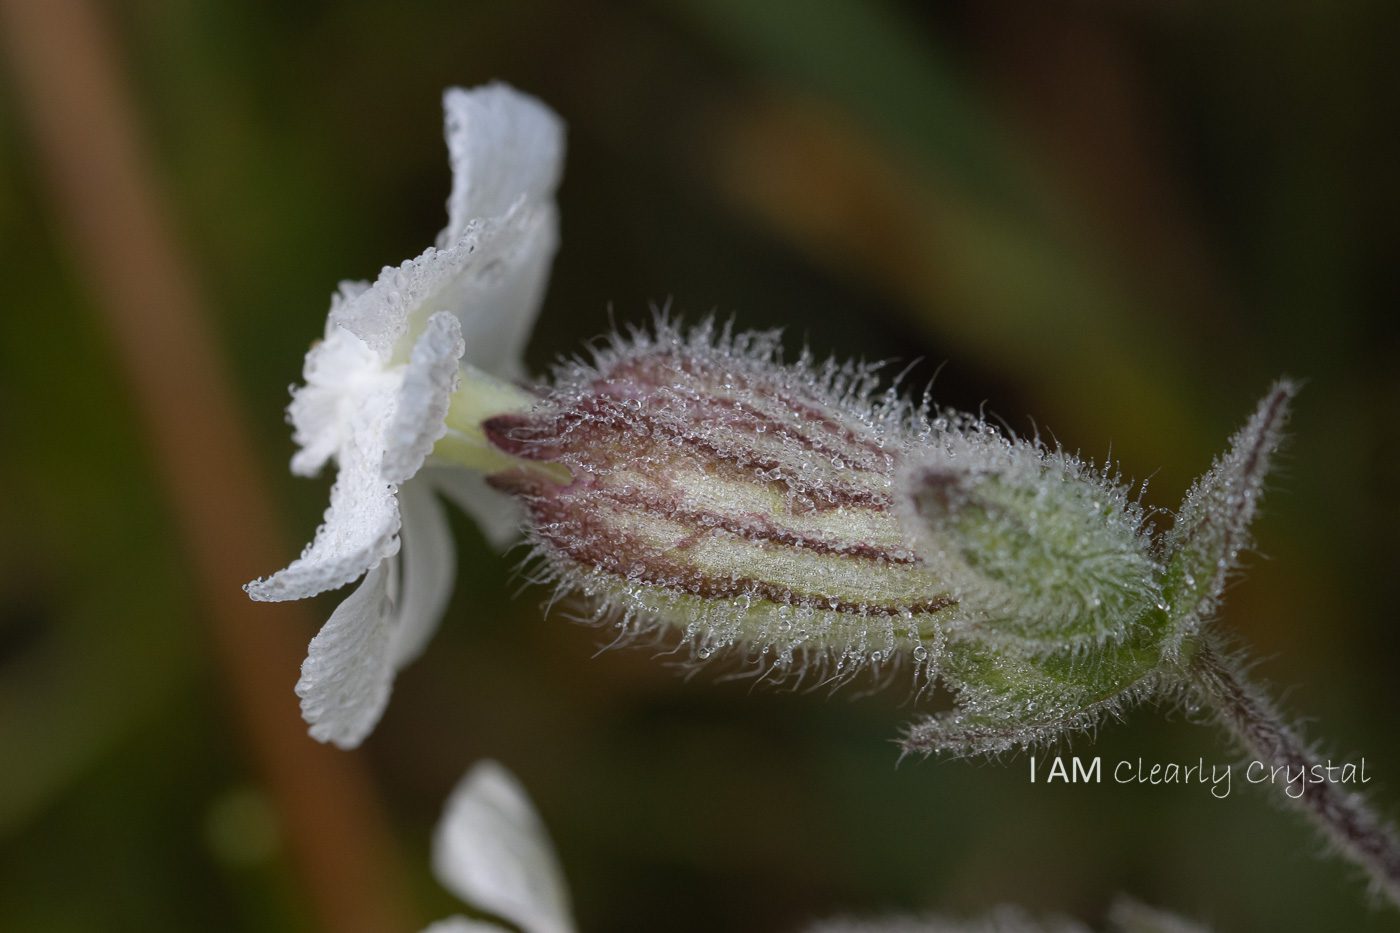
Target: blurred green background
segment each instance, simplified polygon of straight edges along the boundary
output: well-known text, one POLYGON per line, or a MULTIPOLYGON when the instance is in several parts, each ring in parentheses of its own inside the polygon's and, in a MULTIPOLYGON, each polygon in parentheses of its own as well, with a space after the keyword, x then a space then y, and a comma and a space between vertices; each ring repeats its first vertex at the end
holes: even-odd
MULTIPOLYGON (((325 484, 292 479, 283 406, 336 283, 418 254, 442 226, 449 179, 439 126, 442 87, 502 78, 547 100, 570 124, 560 253, 528 361, 537 372, 610 324, 646 321, 654 301, 694 317, 715 310, 841 356, 914 360, 913 386, 934 376, 939 403, 987 410, 1151 481, 1147 501, 1171 508, 1278 374, 1306 379, 1286 456, 1257 529, 1262 553, 1230 595, 1223 621, 1264 659, 1257 670, 1341 759, 1365 758, 1379 808, 1400 814, 1395 530, 1400 374, 1394 299, 1399 6, 1375 2, 917 2, 692 0, 311 3, 131 1, 99 7, 185 261, 206 299, 283 535, 264 572, 293 557, 325 506, 325 484)), ((471 761, 494 756, 523 778, 558 843, 583 930, 784 931, 833 913, 978 910, 1006 900, 1096 920, 1117 891, 1234 930, 1396 930, 1395 914, 1371 910, 1356 872, 1323 854, 1305 822, 1253 786, 1216 801, 1204 787, 1030 786, 1024 762, 898 761, 893 737, 920 709, 901 688, 863 697, 758 690, 709 670, 687 680, 640 649, 594 654, 603 634, 540 610, 545 593, 512 581, 517 556, 494 554, 458 515, 460 574, 448 619, 427 655, 399 677, 386 719, 354 760, 368 769, 391 841, 379 849, 405 930, 460 908, 428 873, 429 834, 448 790, 471 761)), ((34 93, 3 69, 0 101, 0 532, 0 930, 313 930, 316 915, 291 863, 292 836, 243 740, 186 546, 86 263, 73 250, 33 132, 34 93)), ((1224 763, 1236 757, 1214 728, 1147 707, 1073 746, 1106 759, 1224 763)), ((279 659, 269 676, 292 711, 296 665, 279 659)), ((329 594, 295 622, 303 642, 340 597, 329 594)), ((161 349, 166 366, 190 365, 178 346, 161 349)))

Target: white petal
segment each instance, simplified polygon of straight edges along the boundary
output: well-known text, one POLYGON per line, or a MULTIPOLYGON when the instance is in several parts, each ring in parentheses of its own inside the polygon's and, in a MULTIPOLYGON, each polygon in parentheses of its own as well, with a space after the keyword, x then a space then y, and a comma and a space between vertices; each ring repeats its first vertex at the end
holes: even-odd
POLYGON ((338 283, 337 292, 332 295, 331 311, 332 313, 342 304, 356 298, 371 287, 371 283, 365 280, 343 280, 338 283))
POLYGON ((487 540, 498 549, 504 549, 519 537, 522 520, 522 509, 515 499, 489 486, 482 475, 461 470, 431 469, 424 474, 431 476, 433 485, 473 519, 487 540))
POLYGON ((401 556, 402 581, 397 623, 393 641, 393 666, 397 669, 416 659, 436 631, 448 603, 456 570, 455 554, 445 512, 429 484, 421 479, 406 484, 400 489, 399 502, 402 513, 401 556))
POLYGON ((433 923, 424 929, 421 933, 511 933, 506 927, 487 921, 471 919, 459 916, 454 916, 433 923))
POLYGON ((356 335, 381 357, 388 359, 403 336, 409 333, 411 320, 417 318, 421 326, 433 312, 449 309, 439 296, 455 278, 472 269, 476 236, 471 241, 463 240, 442 249, 431 247, 422 254, 395 267, 386 266, 369 289, 335 306, 331 313, 331 320, 356 335))
POLYGON ((254 600, 275 601, 306 598, 347 584, 398 550, 399 515, 393 487, 382 479, 379 466, 383 456, 382 437, 387 419, 388 399, 381 394, 361 400, 347 443, 340 451, 340 469, 330 495, 330 505, 313 541, 293 564, 269 577, 246 584, 245 589, 254 600))
POLYGON ((558 238, 554 194, 562 169, 564 142, 562 122, 545 105, 502 84, 471 91, 449 90, 445 96, 448 143, 454 171, 454 187, 449 203, 449 222, 436 247, 396 268, 387 268, 367 291, 347 298, 334 309, 331 316, 381 354, 406 354, 399 341, 418 332, 432 314, 449 310, 461 321, 469 362, 498 375, 515 378, 521 374, 520 354, 540 305, 558 238))
POLYGON ((385 479, 392 483, 401 483, 418 472, 435 444, 447 431, 445 420, 458 377, 458 365, 465 348, 458 319, 448 313, 438 313, 432 317, 414 346, 410 360, 405 369, 387 439, 382 471, 385 479))
POLYGON ((296 688, 305 720, 311 725, 310 734, 321 742, 330 742, 342 748, 356 748, 372 730, 388 702, 394 670, 391 661, 394 620, 388 589, 390 566, 386 560, 370 571, 361 585, 343 601, 311 643, 296 688))
POLYGON ((558 225, 556 205, 520 202, 505 218, 488 242, 483 242, 481 274, 460 291, 453 309, 460 319, 466 348, 464 361, 497 376, 518 381, 524 376, 523 352, 542 305, 553 258, 558 248, 558 225))
POLYGON ((558 116, 539 100, 498 82, 474 89, 449 88, 444 94, 446 136, 453 172, 453 188, 448 203, 449 222, 440 239, 440 246, 460 240, 473 218, 500 216, 522 198, 541 204, 552 199, 561 177, 564 152, 564 125, 558 116))
POLYGON ((506 919, 528 933, 572 933, 574 928, 565 884, 551 843, 541 822, 519 782, 503 766, 490 760, 476 764, 463 778, 447 802, 445 814, 436 831, 433 849, 433 868, 439 880, 471 906, 506 919))
POLYGON ((292 400, 288 408, 288 419, 293 427, 293 438, 300 448, 292 461, 292 472, 304 476, 314 476, 340 449, 347 440, 351 422, 347 408, 357 396, 373 391, 376 383, 383 380, 383 367, 376 353, 356 336, 328 319, 324 338, 313 345, 306 356, 303 368, 304 385, 293 388, 292 400))
POLYGON ((375 352, 385 357, 406 358, 410 347, 400 344, 421 331, 431 316, 444 310, 453 313, 461 323, 469 361, 498 373, 519 363, 514 360, 537 313, 557 239, 554 206, 521 201, 504 216, 473 221, 461 238, 442 248, 433 248, 393 269, 386 267, 370 289, 334 308, 332 319, 364 341, 375 352), (512 360, 502 361, 502 353, 510 353, 512 360))

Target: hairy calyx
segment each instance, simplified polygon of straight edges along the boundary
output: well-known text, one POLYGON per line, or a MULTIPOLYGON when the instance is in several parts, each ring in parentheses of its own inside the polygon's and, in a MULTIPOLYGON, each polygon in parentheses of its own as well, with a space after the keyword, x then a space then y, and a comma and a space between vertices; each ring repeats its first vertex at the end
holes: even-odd
POLYGON ((597 619, 615 623, 623 636, 674 632, 697 661, 732 647, 773 677, 844 678, 860 671, 909 664, 923 677, 943 676, 965 697, 989 692, 1008 675, 1001 658, 1055 680, 1081 665, 1056 660, 1059 652, 1101 651, 1124 664, 1096 665, 1071 703, 1119 693, 1141 680, 1156 659, 1141 643, 1138 620, 1160 608, 1157 572, 1138 508, 1111 476, 1037 444, 1006 438, 978 419, 905 401, 867 365, 782 361, 776 333, 736 334, 707 324, 684 333, 662 320, 652 332, 612 338, 589 362, 563 365, 536 398, 518 398, 456 434, 478 438, 476 459, 493 485, 524 503, 526 530, 548 580, 592 598, 597 619))
POLYGON ((814 660, 824 675, 839 676, 902 656, 929 671, 958 608, 942 577, 918 555, 898 516, 896 478, 903 459, 937 430, 935 421, 890 393, 879 394, 872 367, 779 363, 775 334, 730 335, 704 326, 685 336, 663 324, 655 334, 615 340, 589 365, 569 365, 556 374, 554 385, 531 410, 494 416, 482 425, 488 441, 523 465, 491 476, 492 484, 519 497, 528 511, 527 532, 555 581, 595 598, 599 612, 633 634, 662 626, 680 631, 698 659, 737 644, 774 674, 806 673, 814 660), (562 483, 535 468, 542 463, 564 468, 570 479, 562 483))

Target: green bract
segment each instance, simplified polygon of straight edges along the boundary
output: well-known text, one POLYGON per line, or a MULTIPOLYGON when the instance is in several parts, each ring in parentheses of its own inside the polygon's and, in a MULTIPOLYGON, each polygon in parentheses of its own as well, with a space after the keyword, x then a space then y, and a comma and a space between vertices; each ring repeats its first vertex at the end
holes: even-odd
POLYGON ((984 640, 1043 654, 1087 647, 1127 637, 1136 620, 1159 603, 1158 568, 1140 509, 1122 485, 1074 457, 1036 443, 1007 438, 978 422, 940 436, 904 475, 907 520, 920 543, 920 556, 946 581, 963 608, 968 629, 984 640))

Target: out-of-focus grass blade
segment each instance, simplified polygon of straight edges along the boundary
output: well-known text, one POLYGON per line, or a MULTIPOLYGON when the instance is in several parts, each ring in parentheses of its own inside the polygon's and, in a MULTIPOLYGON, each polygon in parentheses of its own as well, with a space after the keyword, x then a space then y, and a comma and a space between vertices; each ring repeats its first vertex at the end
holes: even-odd
POLYGON ((667 5, 682 11, 721 44, 737 52, 766 78, 796 87, 852 111, 888 140, 902 143, 958 187, 993 201, 1013 201, 1021 185, 1015 161, 966 81, 940 50, 920 38, 921 31, 881 0, 851 0, 748 2, 741 0, 671 0, 667 5))
POLYGON ((64 280, 33 244, 16 248, 34 275, 12 285, 11 295, 25 312, 0 318, 0 395, 6 399, 6 456, 0 472, 5 488, 29 491, 11 500, 0 545, 0 627, 5 646, 0 669, 0 835, 16 829, 82 780, 92 766, 150 717, 159 715, 190 682, 197 663, 196 628, 179 610, 186 600, 154 488, 148 479, 122 389, 67 290, 45 287, 64 280))
POLYGON ((927 32, 885 4, 840 0, 747 4, 734 0, 674 0, 670 4, 778 87, 721 115, 706 162, 713 182, 742 209, 826 263, 874 281, 906 302, 932 334, 1042 393, 1052 416, 1073 412, 1086 435, 1122 438, 1125 425, 1152 424, 1153 434, 1133 437, 1135 451, 1153 464, 1172 463, 1183 439, 1198 433, 1183 403, 1189 392, 1175 375, 1180 342, 1163 310, 1150 308, 1113 265, 1104 237, 1033 163, 1011 132, 999 126, 975 88, 922 35, 927 32))

